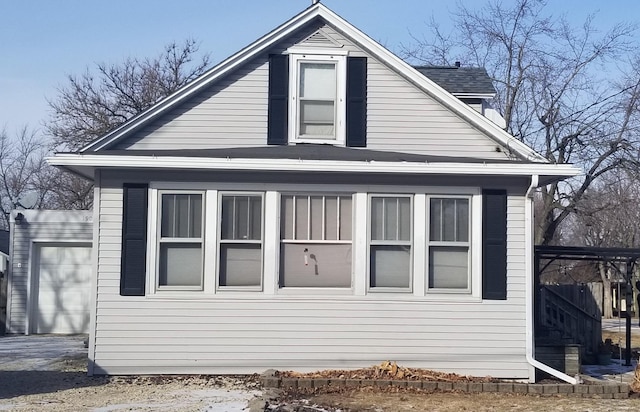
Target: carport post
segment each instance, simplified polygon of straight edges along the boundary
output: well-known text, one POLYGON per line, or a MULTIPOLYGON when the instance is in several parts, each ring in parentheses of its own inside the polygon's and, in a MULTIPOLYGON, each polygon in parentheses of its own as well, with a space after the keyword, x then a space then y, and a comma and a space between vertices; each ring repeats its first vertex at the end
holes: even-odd
POLYGON ((631 347, 631 320, 633 303, 632 282, 631 282, 633 274, 633 264, 635 263, 635 259, 629 258, 626 263, 626 283, 625 287, 626 297, 626 309, 625 313, 626 321, 626 335, 625 362, 625 366, 631 366, 631 358, 632 354, 631 347))

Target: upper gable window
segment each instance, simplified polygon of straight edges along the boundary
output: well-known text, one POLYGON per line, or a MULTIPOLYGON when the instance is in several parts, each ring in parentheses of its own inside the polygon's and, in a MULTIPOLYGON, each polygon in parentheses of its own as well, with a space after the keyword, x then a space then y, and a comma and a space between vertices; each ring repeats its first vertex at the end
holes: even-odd
POLYGON ((290 78, 289 82, 291 103, 289 105, 289 113, 290 137, 292 142, 344 144, 345 138, 346 55, 337 53, 323 54, 314 50, 314 54, 304 53, 290 55, 290 78))

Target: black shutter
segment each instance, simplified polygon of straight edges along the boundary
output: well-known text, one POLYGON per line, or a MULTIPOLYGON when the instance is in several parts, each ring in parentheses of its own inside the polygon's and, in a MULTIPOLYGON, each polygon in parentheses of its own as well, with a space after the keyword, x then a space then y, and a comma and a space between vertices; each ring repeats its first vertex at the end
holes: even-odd
POLYGON ((482 234, 483 240, 483 291, 482 298, 490 300, 505 300, 507 297, 507 195, 505 190, 483 190, 483 226, 482 234))
POLYGON ((268 115, 268 127, 267 144, 274 145, 286 145, 288 142, 288 100, 289 80, 288 55, 269 55, 268 115))
POLYGON ((352 147, 366 147, 366 123, 367 109, 366 105, 367 95, 367 57, 347 57, 347 80, 346 103, 346 145, 352 147))
POLYGON ((148 188, 147 184, 129 184, 125 183, 123 187, 123 217, 122 240, 121 269, 120 292, 121 296, 144 296, 145 294, 147 235, 147 220, 148 188))

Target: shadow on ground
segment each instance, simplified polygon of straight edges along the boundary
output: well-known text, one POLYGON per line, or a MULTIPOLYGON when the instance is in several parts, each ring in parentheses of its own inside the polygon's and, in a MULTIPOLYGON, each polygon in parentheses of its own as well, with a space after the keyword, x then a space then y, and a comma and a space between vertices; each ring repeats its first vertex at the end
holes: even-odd
POLYGON ((108 378, 104 377, 90 377, 82 371, 0 371, 0 399, 4 399, 26 395, 50 393, 76 388, 80 388, 96 386, 100 386, 108 383, 108 378))

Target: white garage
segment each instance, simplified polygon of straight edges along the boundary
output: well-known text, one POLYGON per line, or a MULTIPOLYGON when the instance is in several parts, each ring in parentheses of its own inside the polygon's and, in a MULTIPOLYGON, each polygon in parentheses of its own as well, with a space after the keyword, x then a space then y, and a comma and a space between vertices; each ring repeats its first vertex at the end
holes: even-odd
POLYGON ((93 213, 88 211, 18 210, 13 210, 11 217, 10 256, 10 268, 8 280, 7 333, 30 334, 80 334, 89 332, 90 304, 91 300, 90 291, 93 267, 92 263, 93 213))
POLYGON ((47 244, 37 245, 36 265, 34 265, 33 282, 34 287, 30 329, 30 333, 57 333, 62 334, 89 333, 89 305, 91 270, 91 244, 47 244))

